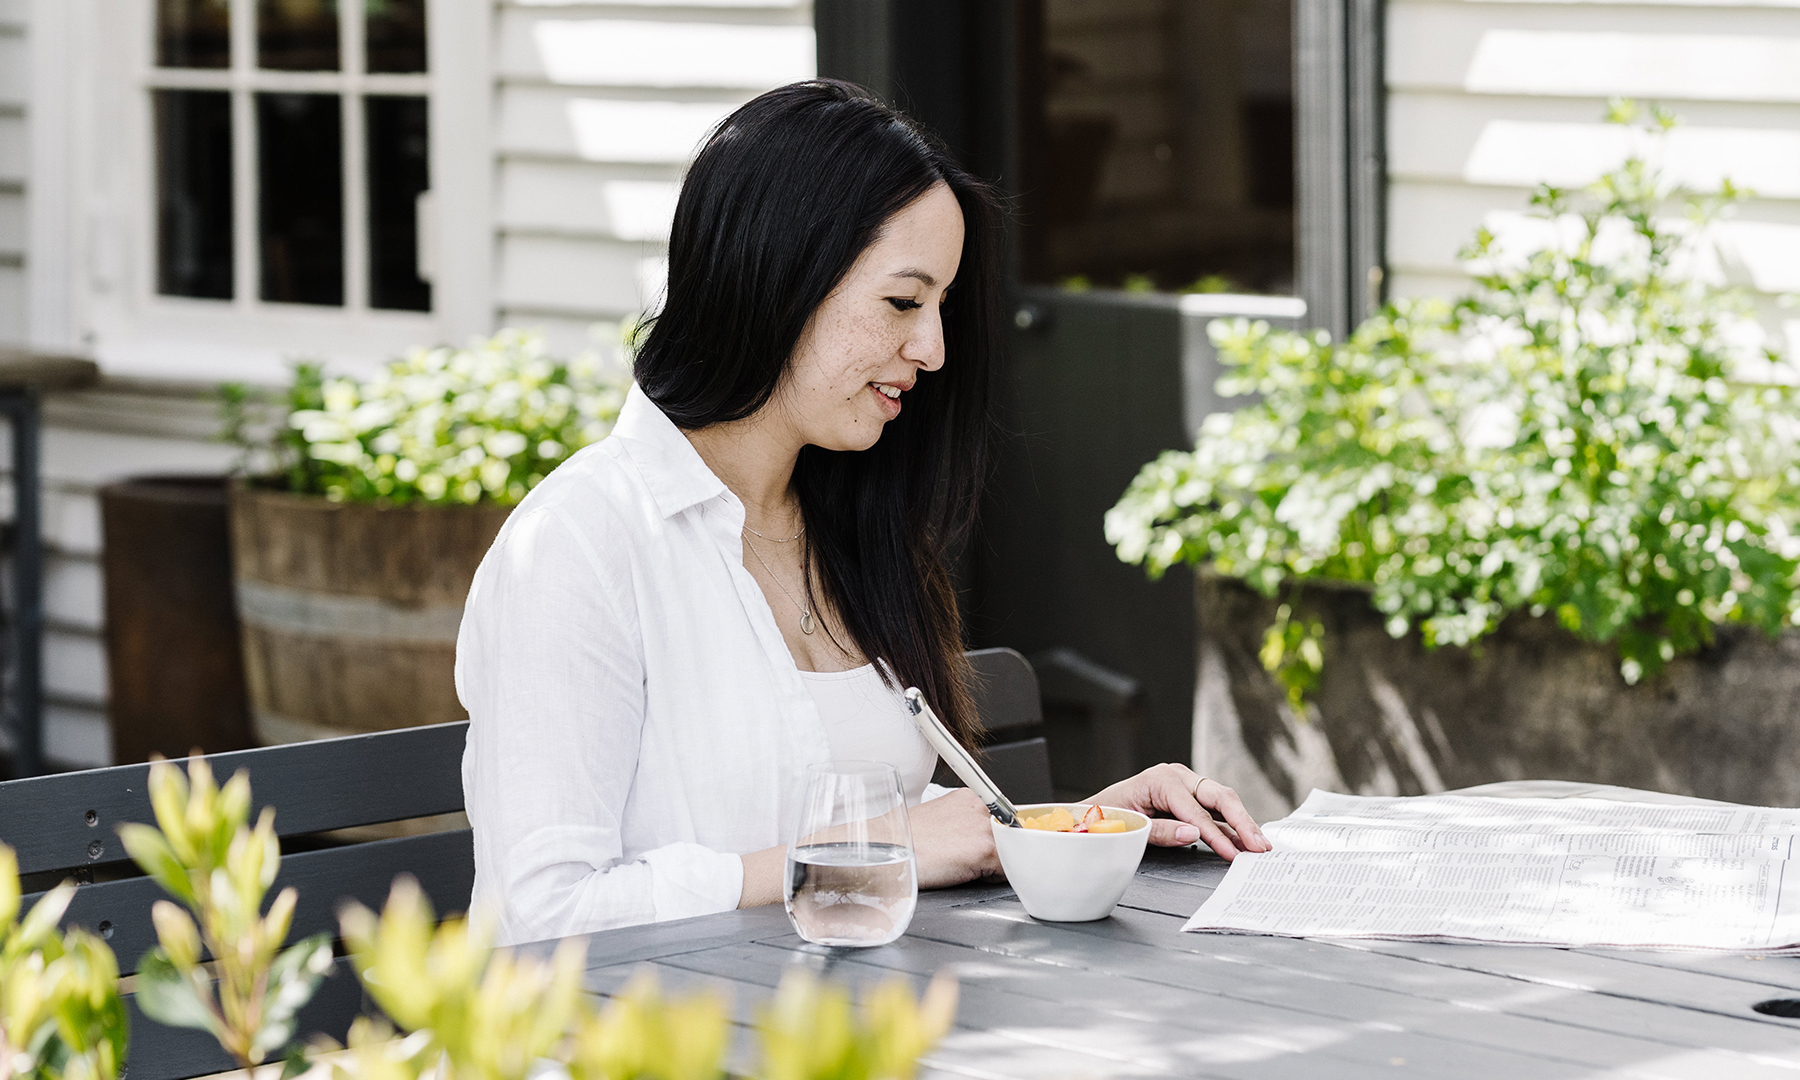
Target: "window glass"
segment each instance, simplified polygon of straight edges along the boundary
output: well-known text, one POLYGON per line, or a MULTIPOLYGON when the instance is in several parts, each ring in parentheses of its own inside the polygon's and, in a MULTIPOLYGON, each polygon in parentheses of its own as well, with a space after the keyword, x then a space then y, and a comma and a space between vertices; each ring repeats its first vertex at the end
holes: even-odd
POLYGON ((1027 281, 1137 289, 1293 293, 1295 253, 1291 0, 1030 0, 1020 5, 1019 164, 1022 211, 1021 270, 1027 281))
POLYGON ((258 46, 257 66, 267 69, 317 71, 340 70, 338 0, 258 0, 256 30, 258 46))
POLYGON ((255 96, 259 158, 261 270, 261 295, 264 300, 339 306, 344 302, 344 233, 340 97, 323 94, 260 93, 255 96))
POLYGON ((429 188, 427 103, 424 98, 372 96, 365 99, 367 148, 370 255, 370 305, 375 308, 430 311, 432 287, 418 276, 418 199, 429 188))
POLYGON ((421 73, 427 70, 425 19, 426 0, 365 0, 367 71, 379 73, 421 73))
POLYGON ((221 69, 229 67, 229 0, 156 0, 156 65, 169 68, 206 68, 221 69))
POLYGON ((222 299, 233 297, 232 129, 230 95, 222 91, 158 90, 153 93, 157 183, 157 291, 167 295, 222 299))

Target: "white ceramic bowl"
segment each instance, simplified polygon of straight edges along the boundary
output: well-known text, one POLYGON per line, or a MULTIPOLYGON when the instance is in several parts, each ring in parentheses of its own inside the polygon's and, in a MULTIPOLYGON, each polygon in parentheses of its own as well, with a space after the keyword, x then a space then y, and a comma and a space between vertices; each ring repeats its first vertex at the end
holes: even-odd
MULTIPOLYGON (((1103 919, 1110 914, 1133 878, 1148 842, 1149 820, 1142 814, 1112 807, 1102 807, 1107 817, 1122 817, 1135 823, 1132 829, 1119 833, 1062 833, 1010 827, 991 821, 997 852, 1009 881, 1029 915, 1043 921, 1076 922, 1103 919)), ((1091 804, 1076 803, 1017 806, 1021 816, 1030 817, 1061 806, 1079 819, 1091 804)))

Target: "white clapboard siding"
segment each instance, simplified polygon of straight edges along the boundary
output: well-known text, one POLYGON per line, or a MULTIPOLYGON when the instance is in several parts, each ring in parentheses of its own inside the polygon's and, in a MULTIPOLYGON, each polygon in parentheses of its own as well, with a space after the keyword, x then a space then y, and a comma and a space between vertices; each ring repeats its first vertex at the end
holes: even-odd
POLYGON ((26 168, 26 140, 24 110, 28 75, 25 0, 0 0, 0 344, 18 344, 26 339, 26 308, 24 262, 27 228, 23 180, 26 168))
MULTIPOLYGON (((618 332, 607 325, 637 314, 662 288, 668 225, 682 168, 702 138, 729 111, 762 90, 815 73, 811 5, 803 0, 627 0, 602 4, 497 0, 494 36, 497 324, 537 327, 566 355, 618 332)), ((60 766, 100 765, 109 761, 98 487, 129 475, 223 472, 235 453, 209 439, 217 428, 217 407, 205 384, 212 369, 195 361, 189 386, 112 379, 95 391, 54 396, 46 402, 43 452, 46 565, 46 755, 60 766)), ((0 0, 0 343, 24 338, 25 126, 23 39, 28 0, 0 0)), ((0 425, 0 515, 11 511, 10 452, 0 425)), ((230 370, 229 357, 212 366, 230 370)))
POLYGON ((656 302, 663 284, 667 231, 682 169, 707 133, 734 108, 763 90, 815 74, 815 51, 810 4, 793 2, 583 4, 509 1, 500 4, 494 49, 497 86, 497 303, 501 323, 542 329, 559 352, 586 347, 593 322, 626 320, 656 302))
POLYGON ((1682 126, 1652 149, 1673 177, 1695 188, 1712 188, 1725 178, 1757 192, 1721 231, 1718 277, 1765 295, 1758 306, 1775 338, 1800 351, 1800 324, 1776 305, 1771 295, 1800 289, 1800 0, 1644 0, 1633 4, 1606 0, 1392 0, 1388 7, 1388 254, 1391 290, 1397 295, 1454 294, 1466 286, 1454 256, 1480 226, 1501 229, 1517 224, 1534 184, 1580 185, 1643 145, 1642 137, 1601 121, 1608 97, 1625 96, 1663 103, 1682 118, 1682 126))

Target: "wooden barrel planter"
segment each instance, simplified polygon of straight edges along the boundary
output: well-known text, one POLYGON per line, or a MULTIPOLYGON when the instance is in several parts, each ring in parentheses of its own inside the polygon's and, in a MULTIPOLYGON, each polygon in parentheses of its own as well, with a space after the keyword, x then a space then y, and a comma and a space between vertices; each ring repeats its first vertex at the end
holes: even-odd
POLYGON ((263 745, 467 719, 456 696, 453 677, 455 642, 465 599, 477 567, 508 515, 510 506, 387 506, 339 503, 240 483, 233 487, 230 506, 236 594, 254 735, 263 745))

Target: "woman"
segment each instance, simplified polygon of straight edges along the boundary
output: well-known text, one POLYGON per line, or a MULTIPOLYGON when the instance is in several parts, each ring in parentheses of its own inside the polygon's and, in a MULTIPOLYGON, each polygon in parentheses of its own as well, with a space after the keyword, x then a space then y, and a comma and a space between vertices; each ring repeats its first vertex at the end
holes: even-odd
MULTIPOLYGON (((916 684, 966 739, 974 730, 958 610, 945 555, 975 508, 988 431, 987 386, 995 341, 999 217, 993 196, 915 125, 847 84, 818 80, 773 90, 737 110, 708 140, 685 179, 671 230, 667 303, 640 337, 633 388, 611 436, 562 464, 514 512, 479 569, 466 606, 456 657, 459 694, 472 719, 463 776, 476 847, 476 901, 497 914, 501 942, 527 942, 780 900, 784 826, 792 824, 809 763, 870 758, 896 764, 907 792, 921 887, 952 885, 999 872, 985 809, 965 790, 926 799, 934 758, 907 718, 897 690, 916 684)), ((1268 846, 1231 790, 1166 764, 1098 794, 1095 799, 1160 815, 1151 840, 1168 845, 1205 840, 1225 857, 1268 846), (1216 826, 1204 807, 1219 809, 1233 832, 1216 826)))

